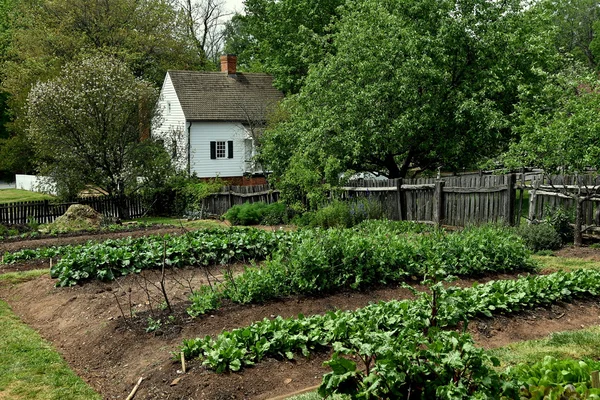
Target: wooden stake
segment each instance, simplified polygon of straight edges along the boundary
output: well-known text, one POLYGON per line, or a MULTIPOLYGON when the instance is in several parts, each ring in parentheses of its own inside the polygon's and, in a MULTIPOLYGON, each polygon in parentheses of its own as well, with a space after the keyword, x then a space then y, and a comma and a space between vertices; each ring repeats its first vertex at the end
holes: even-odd
POLYGON ((49 264, 50 269, 52 269, 53 264, 53 260, 52 257, 50 257, 49 264))
POLYGON ((591 372, 592 386, 592 388, 596 388, 596 389, 600 388, 600 374, 598 370, 591 372))
POLYGON ((143 377, 140 377, 133 389, 126 399, 127 400, 132 400, 135 395, 143 379, 143 377))
POLYGON ((180 354, 182 367, 182 371, 185 375, 186 371, 186 367, 184 354, 183 350, 180 354))

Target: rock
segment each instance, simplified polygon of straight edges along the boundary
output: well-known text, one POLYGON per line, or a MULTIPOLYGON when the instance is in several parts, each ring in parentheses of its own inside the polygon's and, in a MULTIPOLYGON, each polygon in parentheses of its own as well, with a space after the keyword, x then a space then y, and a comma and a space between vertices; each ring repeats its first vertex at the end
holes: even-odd
POLYGON ((178 384, 182 378, 183 377, 179 377, 175 378, 171 383, 170 386, 174 386, 178 384))

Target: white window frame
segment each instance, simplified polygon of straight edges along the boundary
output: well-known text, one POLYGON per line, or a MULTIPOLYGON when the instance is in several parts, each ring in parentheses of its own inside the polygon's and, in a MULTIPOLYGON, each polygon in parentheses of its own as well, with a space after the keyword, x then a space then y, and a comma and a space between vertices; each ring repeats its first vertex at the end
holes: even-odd
POLYGON ((216 141, 216 150, 215 155, 216 153, 216 159, 226 159, 227 157, 227 141, 216 141))

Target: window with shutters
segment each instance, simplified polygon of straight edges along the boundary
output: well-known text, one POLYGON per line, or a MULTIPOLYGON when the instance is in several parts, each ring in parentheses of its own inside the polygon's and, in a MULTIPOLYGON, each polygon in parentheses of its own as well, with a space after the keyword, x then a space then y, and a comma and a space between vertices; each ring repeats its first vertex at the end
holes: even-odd
POLYGON ((226 158, 226 142, 224 141, 217 141, 216 144, 216 157, 217 159, 221 159, 226 158))
POLYGON ((225 158, 232 159, 233 157, 233 141, 210 141, 210 158, 213 159, 227 159, 225 158))

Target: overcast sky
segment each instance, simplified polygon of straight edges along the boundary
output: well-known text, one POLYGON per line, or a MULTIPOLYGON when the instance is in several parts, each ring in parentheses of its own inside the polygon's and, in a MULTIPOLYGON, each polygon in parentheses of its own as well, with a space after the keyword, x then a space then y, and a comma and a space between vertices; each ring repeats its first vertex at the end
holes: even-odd
POLYGON ((243 5, 243 0, 225 0, 225 6, 228 12, 232 12, 236 11, 239 12, 243 11, 244 6, 243 5))

